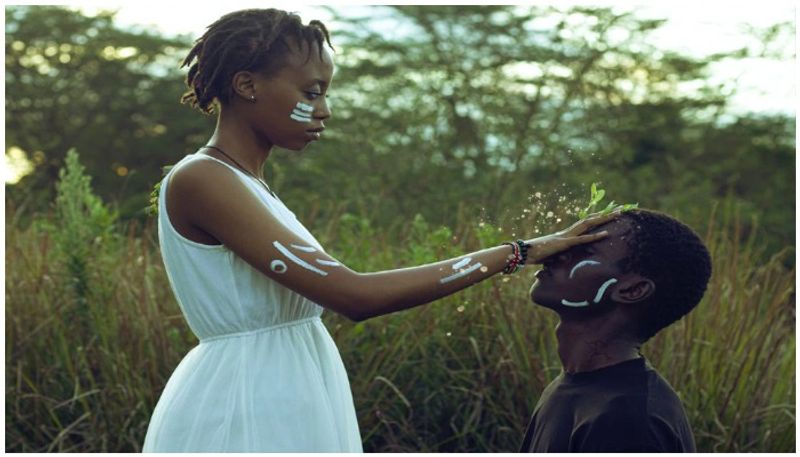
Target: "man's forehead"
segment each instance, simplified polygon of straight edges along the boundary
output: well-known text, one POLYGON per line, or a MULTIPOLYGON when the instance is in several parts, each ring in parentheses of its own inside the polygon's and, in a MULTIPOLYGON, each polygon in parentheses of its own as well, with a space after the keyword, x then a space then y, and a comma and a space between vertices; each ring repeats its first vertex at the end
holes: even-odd
POLYGON ((603 231, 608 231, 608 236, 602 239, 590 243, 590 245, 601 246, 609 246, 613 247, 619 243, 619 241, 624 241, 633 231, 633 225, 630 220, 624 218, 618 218, 605 224, 595 227, 586 233, 595 233, 603 231))
POLYGON ((587 233, 595 233, 603 231, 607 231, 609 233, 609 237, 622 236, 629 234, 633 228, 631 221, 624 217, 620 217, 601 225, 597 226, 586 232, 587 233))

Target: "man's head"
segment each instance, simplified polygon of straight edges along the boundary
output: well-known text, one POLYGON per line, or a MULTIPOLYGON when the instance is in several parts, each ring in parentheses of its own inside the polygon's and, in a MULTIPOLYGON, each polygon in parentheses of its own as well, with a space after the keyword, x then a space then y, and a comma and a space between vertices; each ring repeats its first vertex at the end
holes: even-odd
POLYGON ((592 231, 608 230, 608 238, 589 244, 577 246, 543 260, 544 269, 537 273, 537 279, 531 290, 532 301, 554 310, 565 320, 579 320, 619 311, 630 317, 630 334, 643 343, 663 328, 678 320, 694 308, 703 296, 711 273, 711 257, 697 234, 687 226, 667 215, 649 210, 631 210, 612 222, 596 228, 592 231))

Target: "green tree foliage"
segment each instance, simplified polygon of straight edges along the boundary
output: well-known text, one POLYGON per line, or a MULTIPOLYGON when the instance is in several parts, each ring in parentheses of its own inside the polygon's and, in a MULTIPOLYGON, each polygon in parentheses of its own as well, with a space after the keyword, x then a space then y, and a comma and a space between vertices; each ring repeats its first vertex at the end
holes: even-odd
MULTIPOLYGON (((369 217, 377 230, 394 230, 419 213, 432 223, 450 225, 460 218, 485 218, 510 230, 529 234, 532 228, 517 216, 530 209, 531 195, 542 194, 540 210, 574 217, 591 182, 598 182, 618 200, 675 213, 702 231, 713 202, 729 197, 744 210, 743 215, 762 224, 773 252, 794 238, 794 118, 731 114, 726 105, 736 85, 709 80, 709 67, 717 61, 776 54, 773 44, 792 32, 783 23, 752 34, 762 34, 761 48, 733 50, 701 59, 666 51, 645 39, 664 23, 605 8, 575 7, 567 10, 533 6, 403 6, 371 8, 365 18, 338 13, 332 25, 337 68, 330 98, 333 111, 324 139, 302 154, 277 153, 268 163, 267 175, 284 200, 312 226, 347 212, 369 217)), ((162 177, 161 169, 205 143, 214 121, 178 104, 183 75, 177 67, 190 41, 187 37, 169 38, 114 26, 112 12, 89 18, 63 7, 8 7, 6 12, 7 142, 31 153, 38 167, 30 177, 8 189, 11 202, 46 209, 64 152, 77 146, 99 195, 117 204, 122 218, 143 214, 151 188, 162 177)))
POLYGON ((90 18, 68 8, 43 6, 11 6, 6 8, 6 122, 7 144, 19 147, 28 153, 37 166, 34 172, 11 189, 10 194, 21 205, 24 198, 34 199, 29 205, 41 210, 50 200, 66 151, 73 147, 79 149, 100 195, 117 203, 123 215, 130 215, 144 208, 149 189, 160 174, 160 167, 186 151, 187 144, 198 141, 196 136, 207 132, 208 126, 177 103, 182 92, 179 59, 188 42, 187 38, 166 38, 148 31, 124 30, 115 25, 113 13, 102 13, 90 18))
POLYGON ((723 123, 731 87, 707 79, 710 65, 724 59, 745 57, 749 51, 740 49, 699 60, 649 46, 645 37, 663 23, 598 8, 573 8, 567 11, 538 7, 475 6, 467 7, 405 6, 375 9, 370 17, 339 17, 334 32, 337 68, 331 99, 334 114, 326 141, 314 146, 313 159, 292 161, 281 173, 285 198, 302 204, 311 195, 328 195, 377 220, 409 219, 419 211, 429 220, 449 224, 463 209, 504 224, 528 205, 528 196, 538 191, 547 194, 552 206, 581 203, 590 182, 601 182, 619 201, 637 201, 644 206, 696 217, 690 223, 703 225, 713 202, 731 194, 763 219, 779 224, 783 243, 793 237, 793 169, 786 164, 794 147, 793 119, 746 117, 723 123), (748 175, 740 165, 753 162, 758 155, 760 173, 779 176, 780 190, 766 191, 744 183, 748 175), (768 130, 777 135, 772 141, 762 141, 755 156, 753 139, 768 130), (677 90, 691 83, 695 90, 677 90))

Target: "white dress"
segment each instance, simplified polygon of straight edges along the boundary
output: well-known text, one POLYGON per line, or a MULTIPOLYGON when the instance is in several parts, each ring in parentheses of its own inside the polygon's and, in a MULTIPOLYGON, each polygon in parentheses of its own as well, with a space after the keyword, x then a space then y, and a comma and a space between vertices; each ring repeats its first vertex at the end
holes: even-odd
POLYGON ((144 442, 143 452, 362 452, 361 440, 347 374, 336 346, 320 318, 323 308, 265 276, 224 246, 210 246, 191 241, 180 235, 170 223, 166 207, 167 184, 172 172, 187 160, 214 160, 234 171, 274 216, 310 245, 323 249, 317 241, 282 202, 270 194, 251 177, 221 161, 201 154, 191 154, 180 161, 162 181, 159 198, 158 229, 161 252, 171 286, 187 323, 200 342, 183 359, 169 379, 153 413, 144 442))

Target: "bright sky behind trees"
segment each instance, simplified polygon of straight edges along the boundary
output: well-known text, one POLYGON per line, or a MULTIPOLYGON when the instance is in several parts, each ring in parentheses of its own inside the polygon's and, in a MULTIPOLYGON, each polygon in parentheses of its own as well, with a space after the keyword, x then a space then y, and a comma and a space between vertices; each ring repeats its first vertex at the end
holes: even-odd
MULTIPOLYGON (((572 5, 595 6, 611 6, 620 11, 636 11, 644 17, 668 19, 667 23, 651 38, 665 48, 700 56, 745 46, 759 46, 758 42, 747 36, 747 27, 767 27, 776 23, 789 21, 796 24, 797 11, 793 1, 781 0, 769 0, 754 2, 693 1, 685 0, 666 1, 592 0, 552 0, 527 3, 537 5, 567 7, 572 5)), ((298 12, 305 21, 316 19, 330 22, 332 16, 324 7, 298 2, 287 3, 246 0, 231 0, 223 2, 202 2, 190 9, 185 2, 69 2, 70 5, 88 5, 86 12, 99 7, 118 11, 118 19, 121 24, 133 26, 154 26, 166 34, 188 34, 193 37, 199 36, 206 26, 225 13, 246 8, 276 7, 298 12)), ((777 44, 784 58, 780 60, 770 59, 756 59, 716 64, 713 77, 722 80, 738 80, 738 94, 733 98, 732 109, 745 111, 794 113, 796 102, 796 70, 795 61, 796 37, 792 36, 782 40, 777 44)), ((361 15, 370 3, 349 1, 329 6, 339 12, 348 15, 361 15)))

